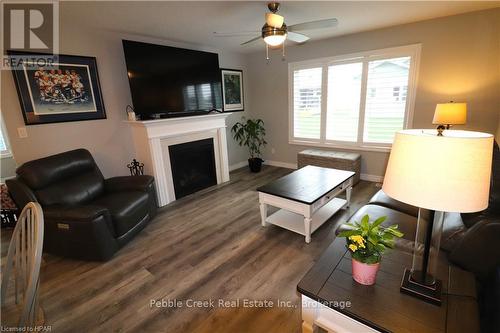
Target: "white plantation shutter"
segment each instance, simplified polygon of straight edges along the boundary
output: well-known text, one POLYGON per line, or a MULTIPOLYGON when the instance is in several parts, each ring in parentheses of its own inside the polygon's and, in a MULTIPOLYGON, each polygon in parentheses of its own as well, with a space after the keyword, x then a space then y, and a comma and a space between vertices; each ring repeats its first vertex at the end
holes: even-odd
POLYGON ((4 139, 3 137, 3 133, 0 133, 0 151, 2 152, 7 150, 6 144, 4 139))
POLYGON ((391 145, 396 132, 411 125, 420 53, 420 44, 363 52, 342 56, 293 63, 289 64, 290 104, 290 143, 296 143, 332 147, 374 150, 387 150, 391 145))
POLYGON ((367 90, 376 92, 372 94, 367 94, 365 110, 365 118, 363 138, 363 142, 378 143, 392 143, 396 131, 403 129, 406 109, 406 96, 408 87, 408 83, 410 63, 410 57, 403 57, 399 58, 392 58, 368 62, 368 75, 367 90))
POLYGON ((5 155, 10 153, 7 141, 5 137, 6 134, 4 130, 3 121, 0 125, 0 155, 5 155))
POLYGON ((331 140, 357 142, 358 128, 361 89, 362 63, 355 63, 329 66, 328 73, 327 117, 326 139, 331 140))
POLYGON ((294 137, 298 138, 315 139, 319 139, 321 130, 321 101, 322 93, 321 89, 322 85, 322 67, 317 68, 302 69, 293 71, 293 117, 294 121, 293 128, 294 137))

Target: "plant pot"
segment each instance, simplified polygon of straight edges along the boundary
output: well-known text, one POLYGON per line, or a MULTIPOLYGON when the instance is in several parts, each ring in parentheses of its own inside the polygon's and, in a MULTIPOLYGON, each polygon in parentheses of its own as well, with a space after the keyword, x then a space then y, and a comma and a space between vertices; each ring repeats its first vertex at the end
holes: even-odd
POLYGON ((357 282, 364 285, 371 285, 375 284, 377 273, 379 269, 380 263, 372 264, 368 264, 360 262, 352 258, 352 271, 353 279, 357 282))
POLYGON ((260 158, 249 158, 248 161, 249 167, 251 171, 252 172, 257 173, 261 171, 262 163, 265 161, 260 158))

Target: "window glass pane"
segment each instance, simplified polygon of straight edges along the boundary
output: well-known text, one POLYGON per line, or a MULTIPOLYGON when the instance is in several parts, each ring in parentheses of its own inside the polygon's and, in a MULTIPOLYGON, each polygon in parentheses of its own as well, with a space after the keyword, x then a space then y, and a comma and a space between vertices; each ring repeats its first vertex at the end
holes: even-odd
POLYGON ((363 140, 366 142, 383 143, 392 143, 396 131, 403 129, 406 106, 406 101, 410 63, 410 57, 402 57, 373 61, 369 62, 367 89, 370 92, 366 98, 364 131, 363 140))
POLYGON ((358 133, 359 108, 361 88, 362 63, 351 63, 353 64, 334 65, 329 67, 328 72, 327 118, 326 138, 330 140, 349 141, 356 142, 358 133))
POLYGON ((1 127, 3 126, 0 126, 0 151, 3 152, 7 151, 7 147, 6 142, 4 138, 4 136, 3 129, 1 127))
POLYGON ((293 102, 294 122, 294 137, 299 138, 316 139, 320 139, 321 102, 322 70, 321 66, 320 68, 315 68, 296 70, 293 73, 293 92, 294 98, 293 102))

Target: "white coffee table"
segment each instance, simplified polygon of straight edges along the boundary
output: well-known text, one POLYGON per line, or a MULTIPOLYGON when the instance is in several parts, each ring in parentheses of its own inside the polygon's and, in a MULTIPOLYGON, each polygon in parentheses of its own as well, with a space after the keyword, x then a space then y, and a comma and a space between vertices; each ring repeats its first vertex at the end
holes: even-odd
POLYGON ((354 172, 313 166, 306 166, 257 189, 259 193, 259 198, 262 226, 273 224, 305 236, 306 243, 310 243, 312 233, 317 229, 339 210, 349 206, 351 196, 354 172), (280 208, 278 211, 268 216, 268 205, 280 208), (346 200, 336 197, 344 191, 346 192, 346 200))

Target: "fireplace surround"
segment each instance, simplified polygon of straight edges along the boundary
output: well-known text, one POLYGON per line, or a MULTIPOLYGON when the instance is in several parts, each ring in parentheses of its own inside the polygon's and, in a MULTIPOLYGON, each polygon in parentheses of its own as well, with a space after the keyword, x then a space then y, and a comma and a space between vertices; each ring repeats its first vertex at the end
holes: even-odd
POLYGON ((178 199, 176 195, 170 157, 170 147, 176 145, 207 139, 213 139, 213 150, 216 180, 217 184, 229 181, 229 171, 226 134, 226 118, 232 113, 223 113, 198 116, 142 121, 125 121, 131 126, 136 158, 145 164, 145 173, 154 175, 156 184, 159 206, 163 206, 178 199))

